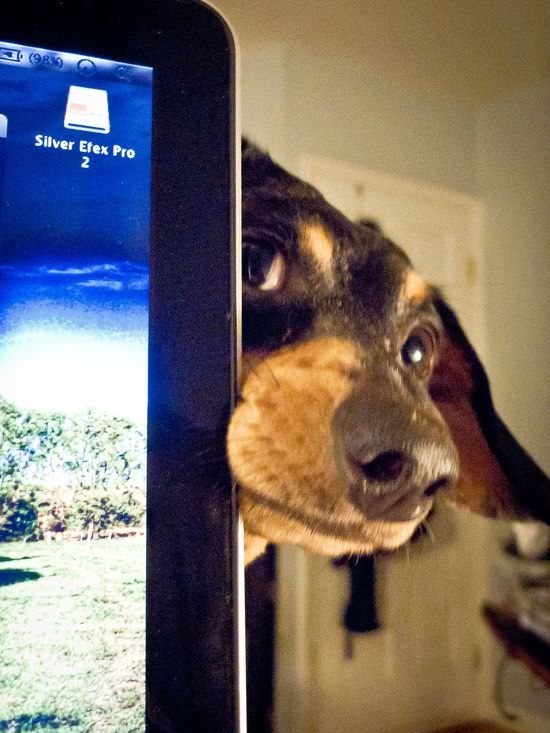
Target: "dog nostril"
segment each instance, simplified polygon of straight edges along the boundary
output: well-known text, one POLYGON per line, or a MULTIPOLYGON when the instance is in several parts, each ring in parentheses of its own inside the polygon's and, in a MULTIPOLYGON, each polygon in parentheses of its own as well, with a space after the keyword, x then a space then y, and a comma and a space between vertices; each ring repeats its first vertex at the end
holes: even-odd
POLYGON ((430 497, 435 495, 438 491, 446 486, 449 482, 448 478, 441 478, 433 483, 428 487, 424 493, 425 496, 430 497))
POLYGON ((395 481, 401 474, 407 462, 407 457, 398 451, 387 451, 380 454, 370 462, 360 465, 361 471, 367 479, 380 482, 384 482, 395 481))

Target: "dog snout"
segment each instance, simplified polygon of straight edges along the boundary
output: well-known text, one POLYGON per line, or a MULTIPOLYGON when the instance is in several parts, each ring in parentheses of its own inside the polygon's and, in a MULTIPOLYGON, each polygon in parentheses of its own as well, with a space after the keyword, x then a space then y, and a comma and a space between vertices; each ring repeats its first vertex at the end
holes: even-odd
POLYGON ((350 500, 371 520, 408 521, 424 515, 428 511, 435 493, 454 484, 458 474, 458 459, 456 450, 444 425, 427 411, 412 407, 405 401, 375 398, 364 393, 353 395, 338 408, 333 423, 336 462, 347 486, 350 500))

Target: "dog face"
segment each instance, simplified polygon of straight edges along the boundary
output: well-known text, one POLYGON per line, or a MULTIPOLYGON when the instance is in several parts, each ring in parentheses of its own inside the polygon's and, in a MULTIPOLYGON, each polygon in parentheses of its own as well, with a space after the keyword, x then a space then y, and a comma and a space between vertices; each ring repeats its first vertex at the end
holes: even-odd
POLYGON ((227 447, 231 468, 241 488, 241 504, 251 558, 267 542, 291 542, 321 554, 365 553, 394 548, 406 541, 430 511, 436 491, 485 515, 536 515, 546 520, 550 517, 548 481, 512 438, 494 412, 484 371, 449 308, 415 271, 403 251, 371 227, 353 223, 328 204, 316 190, 276 166, 268 156, 246 143, 243 152, 243 368, 240 401, 229 424, 227 447), (529 497, 517 489, 518 471, 532 482, 529 497))

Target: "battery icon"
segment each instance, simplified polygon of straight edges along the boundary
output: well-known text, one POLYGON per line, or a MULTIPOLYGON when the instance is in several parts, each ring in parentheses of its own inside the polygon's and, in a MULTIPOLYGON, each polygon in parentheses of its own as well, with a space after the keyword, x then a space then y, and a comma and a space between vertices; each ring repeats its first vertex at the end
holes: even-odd
POLYGON ((0 61, 6 61, 18 63, 22 61, 23 55, 21 51, 17 49, 4 47, 0 47, 0 61))

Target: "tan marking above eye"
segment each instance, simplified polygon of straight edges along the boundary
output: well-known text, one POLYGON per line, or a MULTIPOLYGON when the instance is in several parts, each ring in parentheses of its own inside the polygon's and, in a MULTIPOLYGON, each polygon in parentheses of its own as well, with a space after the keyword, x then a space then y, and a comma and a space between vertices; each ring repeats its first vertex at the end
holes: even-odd
POLYGON ((400 293, 400 301, 406 304, 417 304, 422 302, 427 296, 427 287, 424 278, 418 273, 415 270, 409 269, 405 274, 400 293))
POLYGON ((331 236, 321 224, 315 223, 302 223, 300 226, 299 241, 301 248, 308 256, 312 257, 316 266, 323 272, 329 274, 332 272, 332 268, 334 252, 334 242, 331 236))

